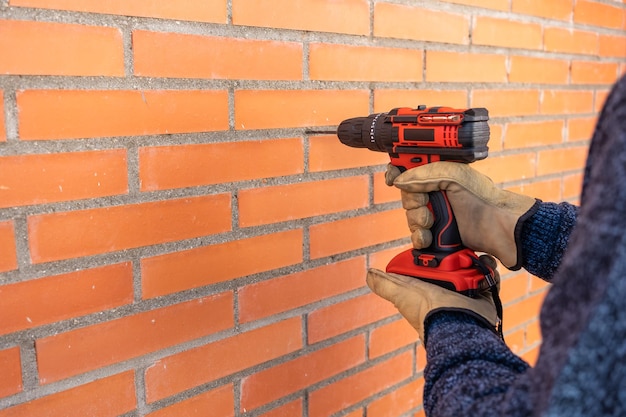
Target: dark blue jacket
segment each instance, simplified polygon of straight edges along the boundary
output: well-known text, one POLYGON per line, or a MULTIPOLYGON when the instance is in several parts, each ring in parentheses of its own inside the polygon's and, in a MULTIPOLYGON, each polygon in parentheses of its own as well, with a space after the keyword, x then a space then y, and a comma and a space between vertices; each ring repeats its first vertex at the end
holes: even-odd
POLYGON ((491 416, 549 416, 572 417, 626 416, 626 76, 614 86, 599 118, 590 147, 585 173, 580 209, 568 204, 543 203, 537 213, 531 217, 524 227, 522 234, 524 266, 528 271, 553 283, 541 309, 540 321, 543 340, 536 365, 532 368, 509 350, 496 334, 462 313, 443 312, 434 315, 427 324, 427 367, 425 371, 424 407, 428 417, 491 416))

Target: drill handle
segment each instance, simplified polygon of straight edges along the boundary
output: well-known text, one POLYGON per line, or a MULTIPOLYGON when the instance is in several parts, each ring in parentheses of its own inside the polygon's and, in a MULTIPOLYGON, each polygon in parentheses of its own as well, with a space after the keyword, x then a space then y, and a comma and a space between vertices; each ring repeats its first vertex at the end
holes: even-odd
POLYGON ((430 230, 433 236, 433 240, 431 244, 428 248, 423 249, 423 252, 442 253, 449 253, 458 251, 464 248, 461 239, 457 223, 455 218, 449 201, 445 191, 429 192, 429 206, 434 218, 434 223, 430 230))
MULTIPOLYGON (((464 249, 459 232, 458 225, 454 216, 453 211, 445 191, 437 191, 428 193, 429 197, 428 207, 433 215, 434 221, 430 229, 433 237, 432 244, 428 247, 420 250, 420 252, 432 254, 447 254, 464 249)), ((398 168, 400 172, 404 172, 408 169, 418 166, 430 160, 420 157, 418 163, 416 159, 406 159, 404 153, 397 156, 391 155, 391 163, 398 168), (394 160, 394 157, 405 158, 402 161, 394 160)))

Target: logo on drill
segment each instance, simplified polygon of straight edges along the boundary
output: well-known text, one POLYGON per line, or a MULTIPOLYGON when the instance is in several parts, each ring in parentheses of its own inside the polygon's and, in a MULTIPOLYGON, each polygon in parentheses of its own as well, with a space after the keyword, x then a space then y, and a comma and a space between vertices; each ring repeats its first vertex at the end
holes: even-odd
POLYGON ((371 143, 375 143, 374 135, 375 129, 375 127, 377 120, 383 113, 378 113, 373 119, 370 128, 370 141, 371 143))

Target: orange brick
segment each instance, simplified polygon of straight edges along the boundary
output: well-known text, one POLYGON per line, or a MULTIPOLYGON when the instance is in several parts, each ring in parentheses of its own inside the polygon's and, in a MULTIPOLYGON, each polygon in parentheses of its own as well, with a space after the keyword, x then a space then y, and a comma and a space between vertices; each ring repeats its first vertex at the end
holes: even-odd
POLYGON ((300 398, 281 406, 280 406, 266 413, 261 414, 259 417, 274 417, 297 416, 301 416, 303 412, 303 400, 300 398))
POLYGON ((10 207, 100 197, 128 193, 126 150, 118 149, 98 151, 51 154, 36 154, 9 156, 0 157, 0 207, 10 207))
POLYGON ((527 324, 525 332, 525 346, 529 347, 537 344, 541 342, 542 338, 540 324, 539 320, 527 324))
POLYGON ((414 414, 413 417, 426 417, 426 415, 424 409, 421 409, 421 410, 414 414))
POLYGON ((363 81, 411 82, 422 81, 423 63, 423 52, 419 50, 392 48, 313 43, 310 47, 309 56, 309 70, 311 79, 316 80, 363 81))
POLYGON ((396 247, 375 252, 369 254, 369 268, 376 268, 381 270, 385 270, 388 263, 397 255, 405 250, 413 249, 412 245, 408 244, 402 246, 396 247))
POLYGON ((5 119, 4 104, 4 94, 3 90, 0 90, 0 142, 5 142, 7 138, 6 133, 5 119))
POLYGON ((367 407, 367 417, 390 417, 403 415, 410 410, 415 408, 421 405, 421 395, 418 394, 423 391, 424 379, 420 378, 400 387, 388 394, 370 403, 367 407))
POLYGON ((81 12, 100 13, 117 15, 162 18, 167 19, 222 23, 227 23, 227 0, 213 0, 209 2, 201 0, 188 0, 173 2, 156 2, 152 0, 135 0, 131 2, 124 0, 109 0, 105 2, 97 1, 71 0, 10 0, 10 6, 16 6, 63 10, 69 10, 81 12))
POLYGON ((533 348, 521 355, 521 358, 525 361, 532 367, 534 367, 539 355, 539 350, 540 350, 539 346, 538 346, 533 347, 533 348))
POLYGON ((398 312, 392 304, 372 293, 354 298, 316 310, 308 315, 308 342, 311 344, 324 340, 397 314, 398 312))
POLYGON ((365 362, 365 340, 362 334, 344 341, 339 342, 296 358, 292 360, 265 370, 260 371, 247 377, 243 378, 241 388, 241 407, 249 411, 258 407, 322 381, 365 362))
POLYGON ((530 275, 531 277, 531 286, 530 290, 531 294, 541 294, 545 295, 546 294, 546 290, 549 289, 550 284, 547 282, 537 277, 530 275))
POLYGON ((461 4, 496 10, 508 11, 510 6, 509 5, 509 0, 441 0, 450 3, 461 4))
POLYGON ((423 104, 430 107, 437 106, 443 106, 457 108, 465 108, 467 105, 467 91, 463 90, 433 90, 411 89, 376 89, 374 92, 374 112, 387 112, 394 108, 403 107, 415 108, 419 105, 423 104))
POLYGON ((518 273, 501 281, 501 286, 500 295, 503 305, 505 305, 526 296, 528 294, 529 286, 528 275, 525 273, 518 273))
POLYGON ((253 330, 167 357, 160 360, 146 370, 146 397, 148 402, 153 402, 172 395, 265 362, 298 350, 302 347, 301 324, 300 318, 292 318, 264 327, 253 330))
POLYGON ((287 80, 295 80, 302 79, 302 43, 256 40, 144 31, 138 30, 133 32, 134 67, 136 75, 152 77, 183 78, 287 80))
POLYGON ((132 266, 129 262, 115 265, 96 268, 11 284, 7 284, 0 287, 0 296, 3 301, 0 305, 0 316, 4 318, 0 324, 0 334, 6 334, 96 312, 102 311, 133 302, 133 285, 132 266), (30 300, 27 304, 23 300, 30 300))
POLYGON ((489 152, 492 154, 496 152, 502 151, 504 146, 504 124, 496 124, 490 121, 490 138, 488 144, 489 152))
POLYGON ((479 16, 475 16, 472 34, 472 44, 525 49, 541 49, 543 44, 542 35, 542 26, 539 24, 515 21, 489 17, 479 16))
POLYGON ((566 114, 570 115, 578 113, 590 113, 594 111, 593 104, 594 103, 592 91, 584 91, 574 90, 570 91, 564 90, 547 90, 543 92, 541 100, 541 114, 566 114))
POLYGON ((551 120, 549 121, 519 123, 511 123, 507 124, 504 142, 505 149, 513 149, 529 147, 540 146, 562 143, 564 134, 564 120, 551 120))
POLYGON ((375 152, 365 149, 352 148, 345 145, 340 142, 336 135, 328 136, 324 135, 309 138, 309 171, 316 172, 352 168, 359 168, 367 166, 384 164, 389 162, 389 157, 386 153, 375 152))
POLYGON ((173 293, 229 280, 300 263, 303 258, 302 250, 303 240, 303 230, 292 230, 197 248, 186 251, 176 252, 141 260, 142 276, 142 290, 144 299, 173 293), (172 280, 171 276, 177 276, 176 280, 172 280))
POLYGON ((280 313, 363 287, 366 270, 364 257, 359 257, 292 274, 245 286, 238 290, 239 300, 239 318, 242 323, 256 320, 280 313))
POLYGON ((530 183, 525 183, 515 187, 511 187, 506 189, 519 194, 523 194, 534 198, 538 198, 544 201, 560 201, 563 199, 561 191, 561 181, 560 178, 553 179, 542 181, 535 180, 530 183))
POLYGON ((381 356, 408 345, 416 343, 418 340, 417 332, 406 320, 401 319, 371 330, 369 344, 369 358, 375 358, 381 356))
POLYGON ((427 356, 426 351, 423 344, 421 343, 416 346, 416 371, 421 372, 423 372, 427 364, 427 356))
POLYGON ((536 159, 535 153, 524 153, 522 154, 515 154, 503 156, 493 156, 475 163, 471 166, 491 178, 495 183, 499 183, 535 177, 536 159))
POLYGON ((17 96, 19 131, 21 140, 90 138, 113 136, 127 136, 200 132, 228 129, 228 94, 224 91, 201 90, 133 91, 113 90, 109 91, 97 90, 29 90, 17 92, 17 96))
POLYGON ((599 41, 598 34, 594 32, 552 27, 544 29, 544 49, 549 52, 556 52, 582 54, 593 55, 597 54, 599 49, 599 41))
POLYGON ((555 149, 542 151, 538 153, 537 171, 538 175, 545 175, 554 174, 566 171, 575 170, 584 168, 587 157, 588 147, 584 146, 584 147, 569 148, 563 149, 555 149))
POLYGON ((385 182, 385 172, 376 172, 374 175, 374 204, 382 204, 382 203, 398 201, 400 200, 400 191, 396 188, 392 186, 388 186, 385 182))
POLYGON ((101 379, 64 391, 59 392, 5 409, 0 411, 0 417, 25 417, 50 415, 51 412, 66 417, 82 417, 87 416, 102 417, 122 415, 135 409, 136 403, 134 372, 130 371, 101 379))
POLYGON ((506 345, 510 348, 513 353, 518 354, 523 350, 524 346, 524 339, 525 329, 521 328, 520 329, 504 335, 506 345))
POLYGON ((246 227, 292 220, 367 207, 369 203, 369 178, 365 176, 359 176, 285 185, 240 190, 238 195, 239 215, 240 227, 246 227))
POLYGON ((41 383, 46 384, 137 357, 230 328, 234 325, 233 312, 233 295, 231 291, 211 296, 137 314, 43 338, 36 341, 37 361, 41 383))
POLYGON ((588 117, 586 118, 572 118, 567 121, 568 131, 567 140, 570 142, 582 140, 590 140, 593 135, 597 121, 597 117, 588 117))
POLYGON ((369 93, 364 90, 272 90, 268 91, 260 90, 240 90, 235 92, 235 129, 262 129, 337 125, 346 118, 368 114, 369 106, 369 93))
POLYGON ((515 13, 526 14, 551 19, 565 20, 569 21, 572 15, 573 7, 572 0, 553 0, 549 2, 542 0, 512 0, 512 11, 515 13))
POLYGON ((467 16, 439 11, 418 7, 387 3, 376 3, 374 10, 374 36, 437 42, 443 43, 464 44, 469 44, 469 20, 467 16))
POLYGON ((564 177, 563 184, 563 198, 566 199, 579 198, 581 192, 583 180, 583 173, 577 173, 576 174, 568 175, 564 177))
POLYGON ((20 351, 19 347, 15 347, 7 349, 0 350, 0 374, 2 375, 2 379, 0 383, 0 398, 9 396, 21 392, 23 388, 22 379, 20 355, 20 351))
POLYGON ((597 114, 598 113, 602 110, 608 96, 609 92, 609 90, 602 90, 596 89, 595 92, 596 97, 594 105, 594 110, 597 114))
POLYGON ((18 266, 16 248, 14 223, 11 221, 0 222, 0 252, 2 255, 0 258, 0 272, 15 270, 18 266))
POLYGON ((275 0, 269 8, 264 0, 232 0, 232 19, 234 25, 254 26, 325 32, 332 32, 362 35, 367 35, 370 31, 370 17, 369 2, 365 0, 275 0))
POLYGON ((154 417, 205 416, 213 415, 222 417, 234 417, 234 397, 233 384, 231 383, 226 385, 195 396, 154 412, 147 414, 146 417, 154 417))
POLYGON ((610 62, 571 61, 571 75, 573 84, 607 84, 611 85, 616 82, 618 76, 619 64, 610 62))
POLYGON ((536 294, 511 305, 506 308, 503 315, 505 319, 504 319, 503 324, 505 333, 510 331, 521 325, 530 321, 536 320, 543 302, 544 294, 536 294))
POLYGON ((561 84, 566 84, 569 80, 569 71, 570 65, 568 60, 549 59, 521 56, 512 56, 511 60, 509 78, 509 82, 524 83, 561 84))
POLYGON ((601 3, 596 1, 588 0, 576 0, 574 8, 574 22, 579 23, 611 28, 618 29, 623 29, 624 20, 626 13, 624 8, 601 3))
POLYGON ((491 117, 501 117, 531 115, 539 113, 540 94, 539 91, 530 89, 518 90, 505 90, 497 89, 495 90, 473 90, 471 98, 471 107, 486 107, 489 111, 491 117))
POLYGON ((344 219, 328 223, 314 225, 310 227, 310 245, 311 257, 315 259, 394 240, 409 236, 409 232, 404 211, 398 209, 344 219))
POLYGON ((142 191, 149 191, 197 186, 299 174, 304 171, 304 153, 302 139, 298 138, 224 143, 196 144, 168 146, 143 147, 139 149, 139 172, 142 191))
POLYGON ((515 330, 511 332, 504 334, 505 343, 514 354, 519 355, 526 350, 524 346, 524 338, 525 330, 523 327, 515 330))
POLYGON ((622 36, 602 35, 601 33, 599 41, 599 52, 600 56, 618 57, 625 58, 626 56, 626 36, 622 36))
POLYGON ((122 33, 116 28, 42 22, 0 20, 0 54, 3 58, 0 62, 0 74, 41 75, 91 76, 124 76, 124 55, 122 33))
POLYGON ((329 416, 351 405, 359 402, 375 394, 408 378, 412 372, 412 357, 411 352, 406 352, 369 368, 312 392, 309 396, 309 417, 324 417, 329 416))
POLYGON ((430 50, 426 52, 426 81, 431 82, 506 82, 507 78, 506 61, 506 56, 502 55, 471 53, 462 53, 430 50))
POLYGON ((186 239, 224 232, 231 229, 231 218, 230 195, 226 194, 215 195, 137 204, 31 216, 28 220, 31 254, 34 263, 38 263, 91 255, 186 239))

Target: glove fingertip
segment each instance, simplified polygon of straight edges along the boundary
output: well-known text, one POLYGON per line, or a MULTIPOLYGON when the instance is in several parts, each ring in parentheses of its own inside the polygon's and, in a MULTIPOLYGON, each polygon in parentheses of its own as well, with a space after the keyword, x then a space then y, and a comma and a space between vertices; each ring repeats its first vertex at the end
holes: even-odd
POLYGON ((389 301, 393 301, 398 288, 398 285, 394 282, 390 281, 386 273, 382 271, 377 269, 372 268, 368 270, 366 277, 366 282, 368 286, 374 293, 383 298, 389 301))
POLYGON ((430 246, 432 242, 432 233, 429 229, 423 228, 417 228, 412 232, 411 237, 412 244, 414 249, 422 249, 426 248, 430 246))
POLYGON ((385 182, 387 186, 393 186, 395 180, 400 174, 401 176, 401 172, 399 168, 391 164, 387 164, 387 169, 385 173, 385 182))
POLYGON ((367 269, 366 280, 367 285, 371 288, 370 284, 374 282, 378 277, 380 272, 383 272, 379 270, 374 268, 367 269))

